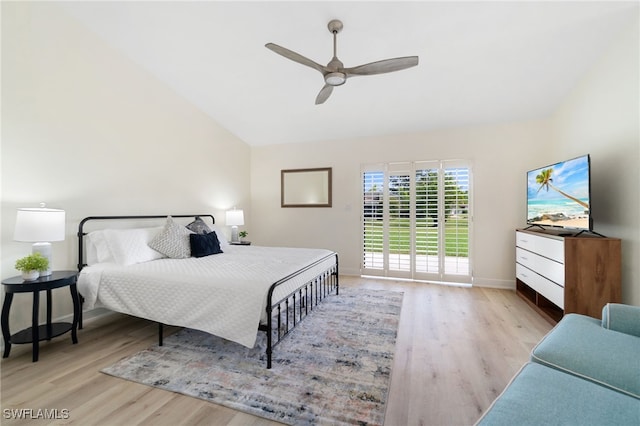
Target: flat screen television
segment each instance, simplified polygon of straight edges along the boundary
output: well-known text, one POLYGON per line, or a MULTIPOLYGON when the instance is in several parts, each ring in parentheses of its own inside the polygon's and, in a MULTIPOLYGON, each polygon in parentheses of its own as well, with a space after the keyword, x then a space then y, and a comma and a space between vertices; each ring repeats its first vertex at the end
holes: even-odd
POLYGON ((590 157, 588 154, 583 156, 553 164, 533 170, 527 172, 527 221, 528 225, 550 226, 592 231, 590 184, 590 157))

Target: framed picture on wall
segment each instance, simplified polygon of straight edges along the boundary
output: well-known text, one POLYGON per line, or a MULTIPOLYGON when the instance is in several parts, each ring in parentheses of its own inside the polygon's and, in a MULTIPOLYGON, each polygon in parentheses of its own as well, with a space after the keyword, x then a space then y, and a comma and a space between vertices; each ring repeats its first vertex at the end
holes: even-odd
POLYGON ((281 171, 281 207, 332 207, 332 168, 326 167, 324 168, 290 169, 281 171))

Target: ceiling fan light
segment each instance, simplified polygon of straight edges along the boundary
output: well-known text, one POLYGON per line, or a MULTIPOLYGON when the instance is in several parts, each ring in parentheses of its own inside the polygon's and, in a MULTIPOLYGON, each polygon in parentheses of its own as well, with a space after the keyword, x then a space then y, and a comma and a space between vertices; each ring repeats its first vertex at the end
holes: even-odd
POLYGON ((337 72, 333 72, 326 75, 325 76, 325 82, 329 85, 334 86, 338 86, 344 84, 346 80, 346 77, 344 73, 337 72))

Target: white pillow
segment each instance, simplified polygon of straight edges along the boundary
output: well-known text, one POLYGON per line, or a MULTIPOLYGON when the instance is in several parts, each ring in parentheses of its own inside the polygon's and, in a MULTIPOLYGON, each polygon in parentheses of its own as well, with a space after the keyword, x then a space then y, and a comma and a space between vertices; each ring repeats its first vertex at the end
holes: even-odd
POLYGON ((149 244, 156 235, 161 231, 162 227, 155 227, 153 228, 115 229, 104 229, 104 238, 115 262, 122 265, 129 265, 159 259, 166 256, 150 247, 149 244))
POLYGON ((216 232, 219 242, 221 247, 229 245, 228 239, 226 235, 224 234, 219 226, 215 224, 211 226, 212 231, 216 232))
POLYGON ((104 236, 104 230, 97 231, 94 231, 89 233, 86 240, 87 244, 86 255, 87 253, 87 264, 92 265, 98 263, 114 262, 114 259, 104 236))
POLYGON ((154 249, 170 258, 177 259, 187 258, 191 256, 190 241, 189 235, 194 233, 184 226, 178 224, 173 221, 172 217, 169 216, 163 229, 149 242, 149 246, 154 249))
POLYGON ((85 251, 84 263, 87 265, 93 265, 99 263, 97 259, 97 251, 95 245, 93 245, 87 238, 85 245, 86 248, 85 251))

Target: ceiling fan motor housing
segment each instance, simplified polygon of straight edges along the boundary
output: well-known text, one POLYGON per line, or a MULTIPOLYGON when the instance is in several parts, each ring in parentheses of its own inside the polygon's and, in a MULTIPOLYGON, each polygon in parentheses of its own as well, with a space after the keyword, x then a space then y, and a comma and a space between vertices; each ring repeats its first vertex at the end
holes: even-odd
POLYGON ((324 79, 327 84, 334 86, 340 86, 346 82, 346 73, 339 71, 345 68, 343 64, 335 55, 327 65, 327 69, 331 72, 329 72, 324 75, 324 79))

